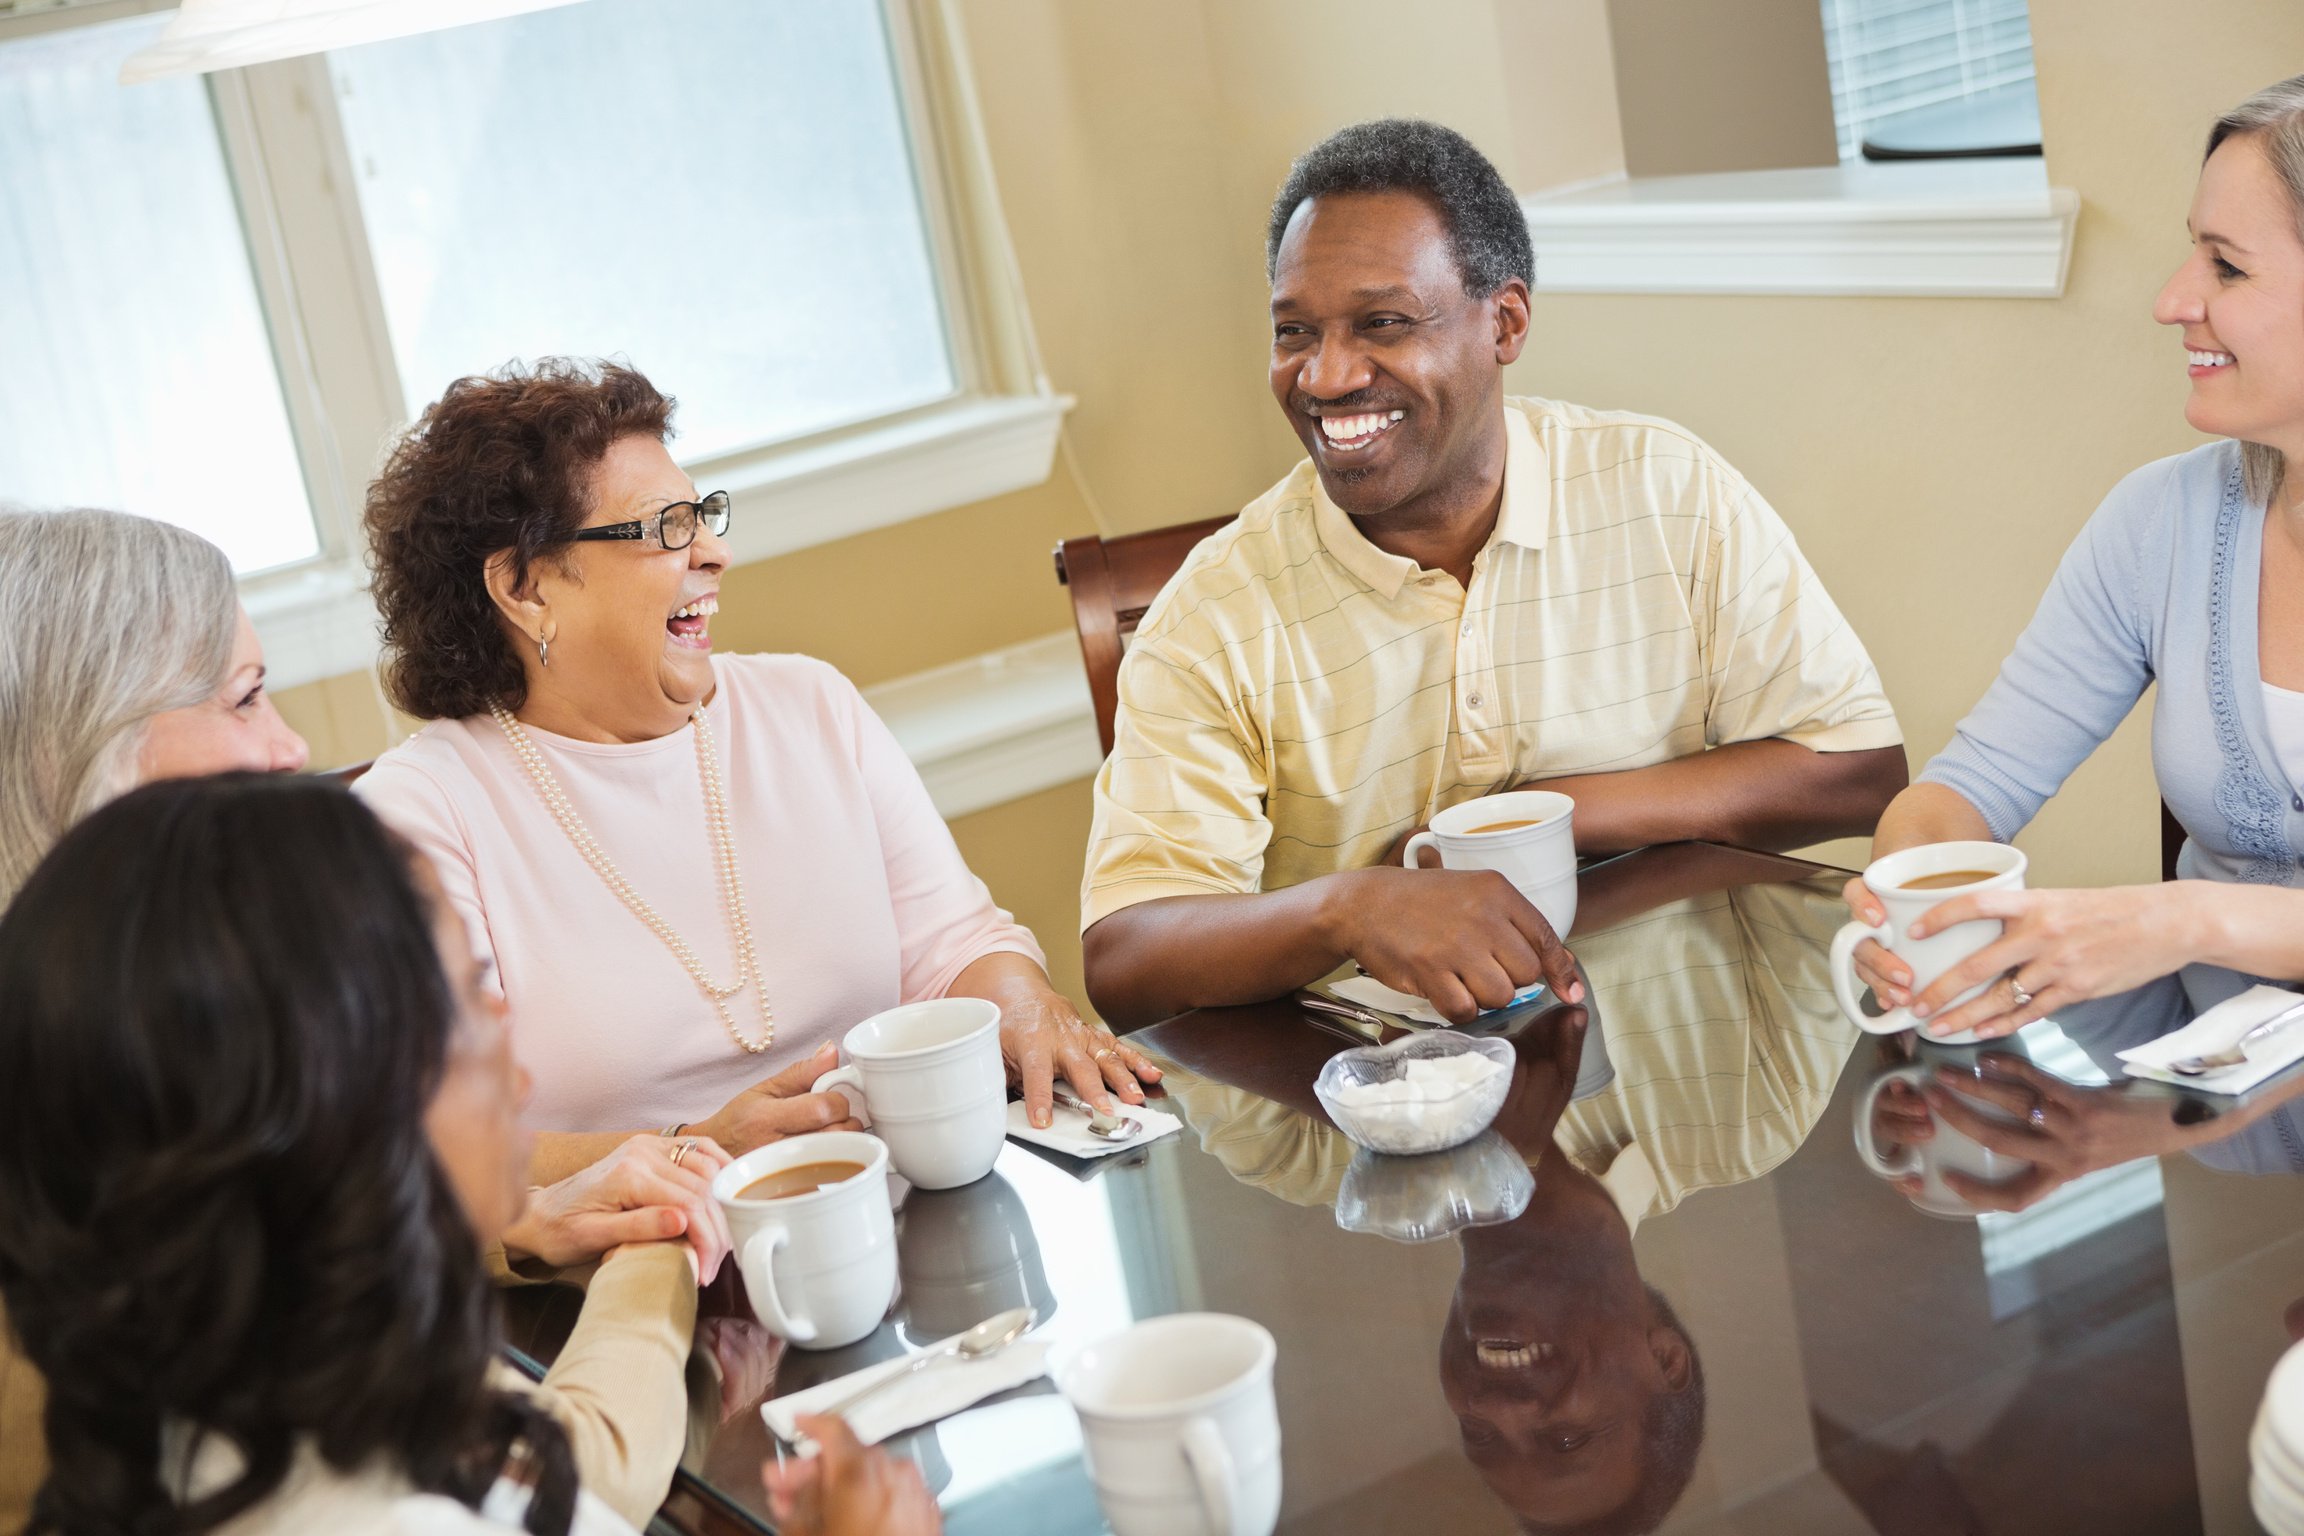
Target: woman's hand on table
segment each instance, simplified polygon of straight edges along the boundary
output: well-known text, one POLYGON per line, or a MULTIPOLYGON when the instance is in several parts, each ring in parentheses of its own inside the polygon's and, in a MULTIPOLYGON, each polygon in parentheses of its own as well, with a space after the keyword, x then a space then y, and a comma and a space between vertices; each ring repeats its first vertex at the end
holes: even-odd
POLYGON ((962 970, 945 994, 989 1000, 1001 1010, 1000 1041, 1009 1080, 1021 1088, 1030 1124, 1044 1129, 1052 1122, 1053 1082, 1059 1073, 1082 1099, 1104 1113, 1117 1110, 1116 1099, 1135 1106, 1144 1102, 1141 1084, 1158 1083, 1162 1073, 1148 1058, 1101 1026, 1087 1023, 1068 999, 1054 989, 1040 965, 1027 955, 1000 950, 980 957, 962 970))
POLYGON ((1036 988, 1017 988, 1002 1000, 1001 1047, 1010 1078, 1021 1087, 1030 1123, 1043 1129, 1052 1122, 1053 1082, 1059 1073, 1082 1099, 1106 1113, 1116 1110, 1115 1097, 1132 1106, 1145 1103, 1141 1084, 1158 1082, 1162 1073, 1148 1058, 1105 1028, 1087 1023, 1067 999, 1044 984, 1036 988))
POLYGON ((862 1130, 845 1097, 836 1088, 820 1094, 810 1091, 815 1081, 838 1065, 835 1043, 826 1040, 814 1053, 742 1092, 708 1120, 689 1125, 688 1132, 709 1137, 737 1157, 784 1137, 820 1131, 862 1130))
POLYGON ((1980 1038, 2001 1037, 2073 1003, 2129 990, 2175 971, 2201 956, 2202 943, 2192 930, 2190 881, 2094 889, 1990 891, 1952 897, 1923 914, 1907 931, 1917 939, 1968 921, 1997 920, 2004 924, 2002 936, 1948 970, 1911 1001, 1926 1034, 1947 1035, 1974 1029, 1980 1038), (1947 1009, 1953 997, 1988 982, 1988 990, 1966 1003, 1947 1009))
POLYGON ((681 1143, 650 1134, 628 1138, 613 1153, 570 1177, 532 1191, 527 1207, 503 1236, 508 1257, 531 1257, 559 1269, 589 1262, 624 1244, 683 1239, 692 1251, 699 1276, 709 1282, 731 1248, 725 1218, 710 1194, 711 1178, 730 1161, 728 1154, 707 1137, 687 1138, 687 1151, 679 1152, 681 1143))
POLYGON ((784 1536, 935 1536, 943 1530, 939 1511, 915 1464, 875 1447, 864 1447, 843 1419, 800 1414, 795 1426, 819 1447, 815 1457, 768 1462, 762 1472, 773 1516, 784 1536))

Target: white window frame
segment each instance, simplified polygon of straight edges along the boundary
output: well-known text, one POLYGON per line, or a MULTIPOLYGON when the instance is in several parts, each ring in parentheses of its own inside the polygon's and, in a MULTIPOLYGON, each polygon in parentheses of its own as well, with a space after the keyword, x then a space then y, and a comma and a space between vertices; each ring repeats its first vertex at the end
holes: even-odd
MULTIPOLYGON (((957 388, 944 399, 861 422, 683 462, 699 482, 732 492, 736 514, 730 540, 738 564, 770 557, 1040 484, 1049 477, 1069 397, 1055 392, 1040 365, 950 0, 881 0, 957 388)), ((320 554, 308 562, 243 578, 241 592, 264 642, 273 686, 289 687, 368 668, 379 651, 358 519, 366 480, 407 413, 326 59, 313 57, 217 73, 207 79, 316 524, 320 554)), ((0 40, 166 9, 158 0, 0 0, 0 40)))

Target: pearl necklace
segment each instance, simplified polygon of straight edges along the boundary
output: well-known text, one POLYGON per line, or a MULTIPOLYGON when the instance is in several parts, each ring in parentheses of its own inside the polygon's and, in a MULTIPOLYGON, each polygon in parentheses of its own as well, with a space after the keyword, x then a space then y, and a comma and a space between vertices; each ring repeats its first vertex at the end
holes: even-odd
POLYGON ((710 998, 733 1042, 748 1055, 766 1052, 774 1042, 774 1022, 748 919, 715 745, 704 709, 699 707, 692 716, 703 788, 708 831, 713 840, 722 896, 737 952, 736 979, 724 985, 714 981, 686 941, 636 891, 608 857, 573 808, 542 755, 519 721, 500 703, 491 703, 489 710, 522 764, 543 803, 592 869, 631 912, 669 948, 701 990, 710 998), (756 987, 756 1000, 765 1031, 758 1040, 747 1039, 736 1024, 726 1000, 750 983, 756 987))

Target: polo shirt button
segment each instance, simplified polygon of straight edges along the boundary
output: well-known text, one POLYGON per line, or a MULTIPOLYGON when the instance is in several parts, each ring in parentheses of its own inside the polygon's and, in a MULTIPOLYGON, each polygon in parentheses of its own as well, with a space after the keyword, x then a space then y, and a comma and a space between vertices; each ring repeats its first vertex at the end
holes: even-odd
POLYGON ((1473 625, 1470 620, 1466 620, 1461 626, 1460 633, 1467 638, 1473 634, 1473 625))
POLYGON ((1467 702, 1470 707, 1475 708, 1481 707, 1482 703, 1482 697, 1476 693, 1469 696, 1467 702))

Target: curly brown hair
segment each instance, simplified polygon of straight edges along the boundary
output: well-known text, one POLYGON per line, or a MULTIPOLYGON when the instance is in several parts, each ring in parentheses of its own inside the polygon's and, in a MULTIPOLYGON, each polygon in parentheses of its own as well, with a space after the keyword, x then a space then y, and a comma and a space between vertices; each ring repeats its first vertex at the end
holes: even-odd
POLYGON ((665 440, 676 403, 634 369, 612 363, 550 357, 455 380, 400 438, 366 494, 364 517, 384 645, 383 684, 393 705, 419 719, 459 719, 481 714, 496 700, 515 710, 525 699, 525 675, 484 578, 488 559, 509 550, 518 582, 541 560, 559 560, 590 512, 590 476, 615 442, 635 433, 665 440))

